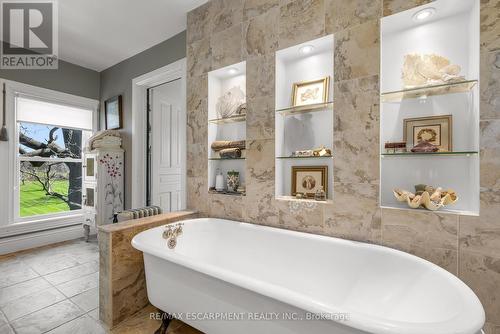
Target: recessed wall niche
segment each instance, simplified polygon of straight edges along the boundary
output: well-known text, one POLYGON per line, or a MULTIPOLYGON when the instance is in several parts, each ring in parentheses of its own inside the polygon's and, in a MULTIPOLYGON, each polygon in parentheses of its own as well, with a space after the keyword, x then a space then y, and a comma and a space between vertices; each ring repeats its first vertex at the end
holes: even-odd
POLYGON ((407 203, 397 201, 393 193, 394 187, 415 192, 414 185, 423 184, 455 190, 459 200, 454 204, 441 208, 439 212, 449 212, 476 216, 479 212, 479 99, 478 90, 479 68, 479 0, 439 0, 429 4, 383 18, 381 22, 381 73, 380 77, 381 97, 380 135, 381 141, 381 180, 380 199, 382 207, 397 208, 409 208, 407 203), (424 140, 441 148, 436 152, 411 152, 415 145, 424 140), (386 143, 406 142, 406 146, 400 149, 386 148, 386 143), (448 117, 445 124, 435 117, 448 117), (402 74, 403 68, 414 77, 402 74), (411 123, 418 118, 424 123, 411 123), (449 67, 443 59, 449 60, 449 67), (407 69, 416 69, 414 73, 407 69), (435 68, 428 65, 437 64, 435 68), (436 60, 429 62, 430 57, 436 60))
POLYGON ((228 191, 227 176, 229 171, 235 171, 239 173, 239 183, 243 188, 245 184, 245 164, 246 160, 245 143, 243 142, 243 147, 239 146, 240 155, 234 152, 225 156, 221 151, 212 149, 212 144, 217 141, 227 141, 238 142, 246 141, 246 62, 241 62, 208 73, 208 147, 209 151, 208 158, 208 177, 209 191, 214 192, 214 187, 216 187, 216 173, 219 171, 223 176, 223 186, 225 190, 217 192, 223 194, 241 196, 245 194, 244 190, 239 192, 232 191, 228 191))
POLYGON ((276 163, 275 192, 276 198, 282 200, 293 199, 292 192, 292 167, 297 166, 308 166, 313 167, 326 166, 327 172, 327 197, 330 202, 333 195, 333 158, 331 154, 333 139, 333 60, 334 41, 333 35, 329 35, 281 50, 276 52, 276 88, 275 147, 276 163), (320 156, 301 156, 300 151, 316 150, 322 147, 330 151, 320 156))

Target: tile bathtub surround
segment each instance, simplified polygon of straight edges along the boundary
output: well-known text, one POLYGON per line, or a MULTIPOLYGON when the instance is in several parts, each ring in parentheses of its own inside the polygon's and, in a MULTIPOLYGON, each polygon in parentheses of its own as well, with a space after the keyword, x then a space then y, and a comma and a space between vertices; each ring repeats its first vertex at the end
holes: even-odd
POLYGON ((382 211, 382 243, 386 245, 412 254, 425 259, 442 267, 456 275, 458 274, 458 240, 459 218, 457 215, 436 213, 425 211, 413 211, 383 208, 382 211))
POLYGON ((188 88, 188 128, 188 153, 188 207, 207 216, 222 217, 266 225, 382 244, 408 252, 432 261, 467 281, 483 302, 488 316, 487 334, 497 334, 499 329, 500 283, 496 258, 500 249, 500 201, 500 123, 499 62, 500 0, 481 0, 481 201, 481 216, 473 217, 418 211, 380 209, 378 204, 379 188, 379 124, 380 18, 432 2, 432 0, 377 0, 373 1, 309 0, 234 0, 235 4, 223 11, 224 0, 212 0, 188 14, 188 88), (283 48, 334 33, 334 123, 333 149, 334 159, 334 202, 312 210, 296 212, 289 203, 274 199, 274 149, 275 51, 283 48), (247 61, 247 144, 246 177, 247 197, 227 200, 221 195, 208 194, 206 163, 207 147, 207 73, 237 59, 247 61), (242 43, 237 42, 236 35, 240 36, 241 28, 242 43), (480 286, 487 286, 492 293, 488 293, 480 286))
MULTIPOLYGON (((198 217, 194 212, 174 212, 105 226, 101 226, 98 231, 100 255, 99 284, 99 318, 107 328, 112 328, 141 310, 149 304, 144 273, 143 254, 132 247, 131 242, 134 236, 143 231, 151 228, 186 219, 198 217)), ((96 286, 91 286, 93 281, 82 278, 91 289, 96 286)), ((72 289, 68 287, 68 293, 72 294, 72 289)))

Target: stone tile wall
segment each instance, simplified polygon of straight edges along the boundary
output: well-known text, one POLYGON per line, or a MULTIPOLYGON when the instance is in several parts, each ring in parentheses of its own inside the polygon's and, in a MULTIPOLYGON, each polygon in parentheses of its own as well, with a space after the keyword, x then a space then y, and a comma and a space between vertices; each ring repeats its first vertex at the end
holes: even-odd
POLYGON ((148 229, 178 221, 198 217, 194 212, 175 212, 113 224, 99 227, 98 235, 99 241, 99 318, 109 330, 149 305, 147 294, 142 252, 133 248, 131 244, 133 237, 139 233, 148 229))
POLYGON ((487 312, 487 334, 499 333, 500 327, 500 209, 500 0, 481 0, 481 216, 477 217, 379 208, 379 124, 380 18, 427 3, 431 0, 213 0, 188 13, 187 45, 188 84, 188 206, 206 216, 219 217, 381 244, 403 250, 432 261, 462 278, 479 296, 487 312), (335 155, 334 172, 334 204, 299 210, 288 202, 274 200, 274 95, 275 51, 332 33, 335 39, 334 63, 335 119, 333 150, 335 155), (247 197, 239 198, 208 194, 207 173, 207 72, 238 62, 247 60, 247 158, 246 163, 247 197))

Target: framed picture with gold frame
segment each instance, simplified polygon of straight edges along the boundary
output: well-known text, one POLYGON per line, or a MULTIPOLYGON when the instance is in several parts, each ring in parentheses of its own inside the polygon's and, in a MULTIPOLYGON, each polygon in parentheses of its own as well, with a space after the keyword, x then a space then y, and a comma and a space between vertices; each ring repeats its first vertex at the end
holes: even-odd
POLYGON ((328 75, 327 77, 317 80, 294 83, 292 89, 292 106, 296 107, 300 106, 304 106, 313 104, 326 103, 328 99, 329 93, 329 84, 330 78, 328 75))
POLYGON ((404 119, 403 135, 408 147, 411 148, 423 141, 426 141, 438 147, 441 152, 451 152, 453 148, 452 145, 452 115, 441 115, 439 116, 435 116, 414 118, 404 119))
POLYGON ((316 191, 322 187, 325 192, 327 198, 328 196, 328 166, 292 166, 291 195, 294 196, 298 193, 302 193, 309 197, 314 197, 316 191))

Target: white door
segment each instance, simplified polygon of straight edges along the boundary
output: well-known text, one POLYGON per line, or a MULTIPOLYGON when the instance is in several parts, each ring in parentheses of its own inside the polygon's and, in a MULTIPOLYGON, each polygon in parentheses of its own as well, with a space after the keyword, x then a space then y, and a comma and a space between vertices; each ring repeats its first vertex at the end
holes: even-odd
POLYGON ((185 138, 186 128, 185 103, 182 99, 182 83, 179 79, 154 87, 149 90, 150 107, 151 151, 150 187, 151 204, 159 206, 166 212, 183 210, 186 206, 185 191, 185 151, 186 143, 185 138))

